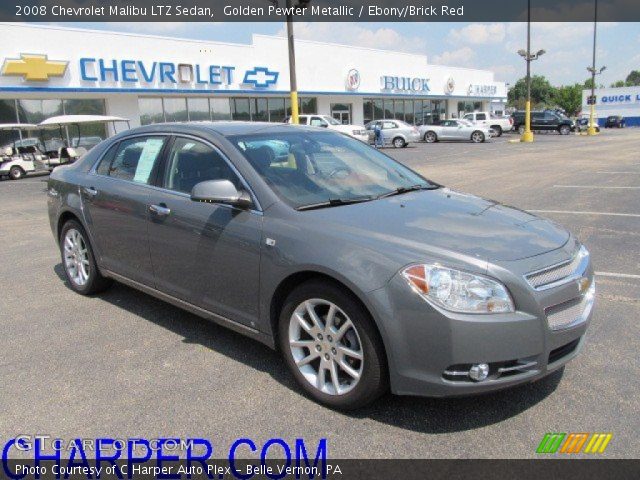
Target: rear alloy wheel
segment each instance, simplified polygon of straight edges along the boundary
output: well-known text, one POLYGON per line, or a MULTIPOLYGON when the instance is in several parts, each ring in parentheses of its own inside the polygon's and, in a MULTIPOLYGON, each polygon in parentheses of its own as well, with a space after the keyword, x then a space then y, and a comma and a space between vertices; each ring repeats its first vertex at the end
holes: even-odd
POLYGON ((495 133, 495 136, 498 137, 502 136, 503 132, 501 126, 497 125, 493 126, 490 128, 493 129, 495 133))
POLYGON ((567 125, 561 125, 559 129, 559 133, 562 135, 569 135, 571 131, 571 128, 567 125))
POLYGON ((347 409, 358 408, 375 400, 386 388, 386 373, 383 349, 379 336, 366 311, 350 296, 332 284, 313 280, 298 287, 288 298, 280 316, 279 335, 280 347, 286 362, 299 384, 313 399, 332 408, 347 409))
POLYGON ((111 281, 102 276, 97 267, 92 249, 84 229, 76 220, 70 220, 63 226, 60 237, 60 247, 63 265, 67 279, 72 289, 78 293, 85 295, 97 293, 105 289, 111 285, 111 281))
POLYGON ((436 133, 432 131, 429 131, 425 133, 424 138, 425 142, 430 143, 434 143, 437 141, 437 137, 436 133))
POLYGON ((484 142, 485 138, 485 136, 482 132, 478 131, 474 131, 471 136, 471 141, 474 143, 480 143, 484 142))
POLYGON ((14 166, 10 168, 9 174, 9 178, 12 180, 18 180, 22 178, 26 174, 24 170, 18 166, 14 166))
POLYGON ((403 148, 406 144, 405 140, 401 137, 397 137, 393 139, 393 146, 396 148, 403 148))

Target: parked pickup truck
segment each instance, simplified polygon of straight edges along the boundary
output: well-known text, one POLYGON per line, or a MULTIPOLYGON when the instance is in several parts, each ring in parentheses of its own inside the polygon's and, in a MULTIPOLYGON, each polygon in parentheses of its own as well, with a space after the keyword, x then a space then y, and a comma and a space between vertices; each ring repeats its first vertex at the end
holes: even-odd
POLYGON ((472 112, 464 115, 463 119, 468 121, 476 125, 490 128, 495 132, 495 136, 501 136, 503 132, 510 132, 513 128, 513 120, 509 117, 501 117, 490 114, 490 112, 472 112))

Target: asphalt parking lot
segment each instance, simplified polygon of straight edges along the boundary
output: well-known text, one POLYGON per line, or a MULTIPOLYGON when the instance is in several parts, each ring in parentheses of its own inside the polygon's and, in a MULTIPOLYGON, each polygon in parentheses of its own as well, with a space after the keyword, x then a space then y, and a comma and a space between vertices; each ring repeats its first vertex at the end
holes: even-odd
POLYGON ((0 438, 5 439, 20 434, 47 434, 63 438, 134 437, 210 437, 220 458, 237 437, 250 437, 258 444, 277 436, 289 441, 303 437, 308 445, 327 437, 330 458, 532 457, 545 432, 611 432, 613 436, 606 457, 640 457, 637 433, 639 426, 640 360, 638 352, 640 324, 640 129, 605 131, 599 137, 538 135, 534 144, 509 143, 518 136, 509 134, 485 144, 417 144, 401 150, 385 149, 387 153, 439 183, 541 214, 571 229, 591 251, 597 273, 597 305, 584 350, 564 369, 538 382, 502 392, 472 398, 432 399, 386 396, 364 410, 345 415, 320 406, 302 396, 276 353, 260 344, 119 284, 100 296, 86 299, 65 286, 59 255, 48 225, 43 177, 0 182, 0 321, 3 330, 0 339, 0 438))

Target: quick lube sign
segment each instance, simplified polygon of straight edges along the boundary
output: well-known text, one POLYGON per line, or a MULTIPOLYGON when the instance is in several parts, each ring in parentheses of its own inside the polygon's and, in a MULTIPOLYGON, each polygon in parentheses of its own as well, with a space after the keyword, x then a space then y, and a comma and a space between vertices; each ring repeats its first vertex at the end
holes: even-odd
POLYGON ((211 89, 236 85, 252 88, 265 89, 277 84, 279 72, 262 66, 256 66, 245 69, 232 65, 218 64, 180 63, 161 61, 147 61, 128 59, 109 59, 89 57, 79 58, 79 67, 80 77, 83 82, 99 83, 119 83, 125 85, 175 86, 181 88, 211 89))
POLYGON ((618 104, 622 103, 625 104, 637 102, 640 102, 640 93, 636 93, 634 94, 625 94, 609 95, 605 95, 601 96, 600 102, 603 104, 618 104))

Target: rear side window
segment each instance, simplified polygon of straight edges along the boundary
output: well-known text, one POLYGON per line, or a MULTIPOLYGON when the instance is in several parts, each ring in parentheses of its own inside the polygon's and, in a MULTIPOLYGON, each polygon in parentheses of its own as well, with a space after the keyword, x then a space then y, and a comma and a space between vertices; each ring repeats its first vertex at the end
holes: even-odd
POLYGON ((109 151, 99 166, 97 172, 103 174, 113 177, 129 181, 146 184, 150 183, 150 177, 158 159, 165 142, 165 137, 155 136, 153 137, 138 137, 121 141, 118 145, 114 155, 109 151), (108 169, 105 169, 104 165, 111 156, 108 169))

